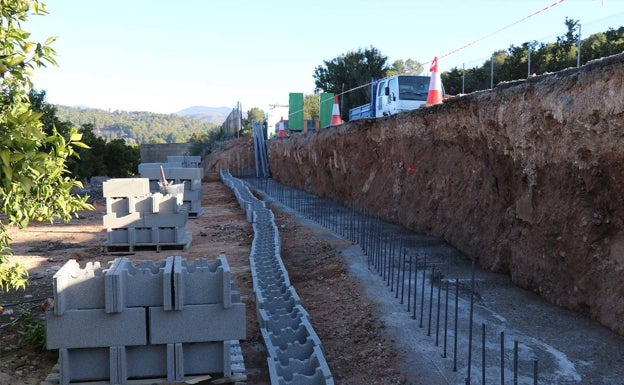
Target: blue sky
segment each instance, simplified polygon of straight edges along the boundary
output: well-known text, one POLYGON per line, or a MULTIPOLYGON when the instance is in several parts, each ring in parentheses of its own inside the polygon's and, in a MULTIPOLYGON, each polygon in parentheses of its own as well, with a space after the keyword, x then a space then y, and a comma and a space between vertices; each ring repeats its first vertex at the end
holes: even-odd
POLYGON ((410 58, 422 62, 430 62, 434 56, 442 56, 476 40, 481 41, 440 60, 441 71, 454 67, 481 65, 493 51, 535 40, 549 43, 565 32, 564 17, 581 20, 583 36, 624 25, 624 0, 541 0, 352 0, 303 2, 275 0, 177 0, 46 0, 50 15, 32 17, 23 26, 39 42, 50 36, 59 36, 53 46, 58 53, 59 66, 38 70, 34 76, 35 88, 46 90, 48 103, 68 105, 81 105, 108 110, 134 110, 170 113, 192 106, 233 107, 240 101, 244 111, 257 107, 267 110, 269 104, 287 104, 289 92, 314 93, 314 68, 346 52, 372 46, 388 57, 388 62, 410 58), (554 3, 558 4, 526 20, 485 39, 480 39, 554 3))

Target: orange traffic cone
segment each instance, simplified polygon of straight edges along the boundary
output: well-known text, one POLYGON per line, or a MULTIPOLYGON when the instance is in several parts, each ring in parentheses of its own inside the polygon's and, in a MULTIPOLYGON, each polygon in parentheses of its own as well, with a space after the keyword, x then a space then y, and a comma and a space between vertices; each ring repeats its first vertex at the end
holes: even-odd
POLYGON ((342 119, 341 121, 339 106, 338 97, 336 94, 334 97, 334 102, 332 112, 332 118, 330 124, 332 126, 338 125, 342 124, 342 119))
POLYGON ((278 137, 285 137, 286 135, 284 125, 284 121, 282 116, 278 125, 278 137))
POLYGON ((438 70, 438 59, 439 58, 435 57, 432 63, 430 70, 431 73, 429 89, 426 104, 428 106, 437 104, 441 104, 443 101, 442 89, 442 85, 440 73, 438 70))

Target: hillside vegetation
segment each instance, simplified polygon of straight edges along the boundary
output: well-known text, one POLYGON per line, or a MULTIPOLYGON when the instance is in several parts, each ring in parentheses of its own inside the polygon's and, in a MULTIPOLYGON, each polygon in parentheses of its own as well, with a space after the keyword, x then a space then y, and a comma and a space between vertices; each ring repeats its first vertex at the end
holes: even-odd
POLYGON ((91 124, 95 135, 109 141, 115 139, 124 139, 127 144, 154 143, 180 143, 187 142, 194 133, 206 133, 216 128, 217 124, 180 116, 175 114, 161 114, 149 112, 125 111, 116 111, 110 112, 98 109, 73 107, 57 105, 57 116, 62 121, 69 121, 76 126, 82 126, 86 124, 91 124))

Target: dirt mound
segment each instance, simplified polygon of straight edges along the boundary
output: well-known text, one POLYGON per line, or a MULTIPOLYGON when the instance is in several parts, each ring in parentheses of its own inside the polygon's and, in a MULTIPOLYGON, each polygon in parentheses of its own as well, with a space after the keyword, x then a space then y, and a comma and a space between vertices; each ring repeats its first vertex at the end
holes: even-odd
MULTIPOLYGON (((500 85, 492 90, 449 99, 442 105, 384 118, 356 121, 311 134, 271 140, 267 143, 272 177, 282 183, 349 204, 364 205, 380 217, 403 225, 417 232, 440 236, 487 269, 508 273, 516 284, 539 294, 551 302, 590 316, 624 336, 624 281, 620 280, 624 267, 624 200, 620 197, 624 183, 624 135, 624 53, 582 67, 500 85)), ((253 167, 252 146, 233 145, 223 152, 234 175, 253 167)))

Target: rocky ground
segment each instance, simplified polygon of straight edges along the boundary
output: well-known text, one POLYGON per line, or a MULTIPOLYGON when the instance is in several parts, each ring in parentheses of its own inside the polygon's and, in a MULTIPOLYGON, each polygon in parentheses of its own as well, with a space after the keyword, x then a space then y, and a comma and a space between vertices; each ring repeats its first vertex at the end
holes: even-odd
MULTIPOLYGON (((293 285, 301 297, 303 305, 309 313, 314 327, 322 341, 327 361, 337 384, 400 384, 408 382, 399 369, 399 358, 384 330, 384 325, 375 315, 375 306, 365 297, 357 279, 348 274, 346 264, 330 241, 318 238, 288 215, 274 209, 282 243, 282 256, 293 285)), ((34 224, 23 230, 9 228, 16 259, 27 267, 30 275, 27 290, 0 294, 0 303, 4 308, 0 320, 0 372, 0 385, 38 385, 52 369, 57 359, 55 351, 41 351, 22 343, 17 328, 9 326, 21 309, 26 308, 39 318, 44 315, 39 305, 52 295, 52 276, 68 259, 75 259, 82 263, 99 261, 102 265, 114 259, 117 255, 106 254, 100 249, 107 236, 102 226, 102 217, 106 211, 104 201, 95 202, 95 210, 82 213, 69 224, 34 224), (18 302, 26 302, 20 305, 10 306, 18 302)), ((228 188, 217 182, 204 183, 203 207, 205 212, 197 218, 188 220, 187 229, 192 232, 193 240, 189 250, 157 253, 145 251, 124 255, 135 260, 150 260, 159 261, 170 255, 179 255, 186 259, 205 258, 212 260, 221 253, 225 254, 232 269, 235 284, 247 309, 247 339, 241 342, 249 384, 269 385, 270 381, 266 364, 266 355, 256 319, 254 299, 248 259, 254 232, 228 188)))

